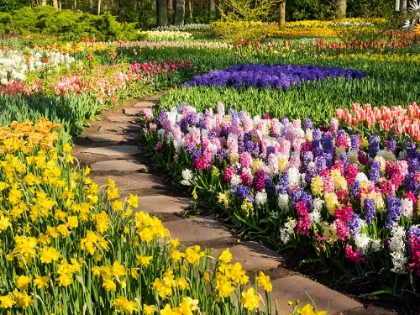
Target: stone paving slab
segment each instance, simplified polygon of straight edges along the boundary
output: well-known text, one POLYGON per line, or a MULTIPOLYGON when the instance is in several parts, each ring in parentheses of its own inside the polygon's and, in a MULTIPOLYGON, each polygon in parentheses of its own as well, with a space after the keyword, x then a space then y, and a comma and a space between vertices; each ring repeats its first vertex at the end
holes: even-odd
POLYGON ((134 191, 134 190, 139 191, 159 187, 164 188, 163 185, 164 185, 160 177, 151 174, 145 173, 135 173, 131 172, 130 174, 123 174, 113 175, 109 174, 105 175, 92 174, 92 180, 100 186, 106 184, 108 179, 111 179, 115 181, 115 185, 119 188, 120 193, 134 191))
POLYGON ((146 98, 145 100, 151 101, 155 101, 160 100, 158 99, 162 96, 158 94, 156 95, 154 95, 146 98))
POLYGON ((231 237, 230 231, 219 222, 211 218, 205 217, 207 218, 202 218, 186 219, 175 221, 165 223, 165 227, 169 230, 172 238, 179 238, 180 242, 193 242, 198 243, 211 240, 231 237))
POLYGON ((117 146, 109 146, 90 148, 80 151, 83 153, 89 153, 108 156, 116 156, 135 155, 141 153, 141 152, 138 147, 139 146, 129 145, 121 145, 117 146))
POLYGON ((123 111, 125 115, 130 116, 139 116, 143 115, 143 112, 144 108, 137 108, 134 107, 130 108, 124 108, 123 111))
POLYGON ((156 105, 157 102, 156 101, 152 101, 148 100, 149 101, 141 101, 133 105, 132 106, 132 107, 137 108, 142 108, 142 109, 146 108, 150 108, 156 105))
POLYGON ((139 132, 140 130, 140 126, 139 124, 121 123, 117 123, 113 124, 109 123, 110 124, 102 124, 98 129, 98 131, 103 132, 118 132, 139 132))
POLYGON ((300 301, 299 306, 302 307, 311 301, 308 296, 309 295, 314 301, 319 311, 320 310, 328 310, 328 315, 337 315, 345 311, 361 308, 363 305, 348 297, 336 291, 332 290, 321 284, 307 278, 299 276, 290 276, 272 281, 273 291, 272 290, 273 311, 274 313, 275 301, 277 301, 279 308, 279 314, 284 314, 292 309, 287 303, 291 301, 295 302, 298 298, 300 301))
MULTIPOLYGON (((232 263, 240 262, 244 270, 255 272, 262 271, 270 269, 274 269, 280 266, 283 260, 281 256, 274 251, 256 242, 250 241, 244 241, 240 245, 236 245, 230 248, 230 251, 233 257, 232 263)), ((224 249, 223 248, 219 248, 214 250, 214 257, 218 257, 224 249)))
POLYGON ((93 171, 110 172, 114 171, 125 172, 132 172, 130 173, 131 175, 133 171, 142 171, 147 172, 147 166, 143 164, 136 160, 110 160, 106 161, 102 161, 96 162, 90 165, 91 170, 93 171))
POLYGON ((112 133, 99 132, 99 133, 88 135, 87 138, 92 141, 97 142, 124 142, 132 140, 137 140, 141 139, 140 134, 134 133, 126 133, 122 134, 112 133))
POLYGON ((107 119, 112 122, 131 122, 135 123, 140 121, 141 120, 137 118, 124 115, 120 115, 116 116, 108 116, 107 119))
POLYGON ((165 195, 156 195, 152 196, 139 196, 139 209, 149 213, 178 213, 183 211, 194 204, 194 200, 191 198, 180 197, 176 197, 165 195))

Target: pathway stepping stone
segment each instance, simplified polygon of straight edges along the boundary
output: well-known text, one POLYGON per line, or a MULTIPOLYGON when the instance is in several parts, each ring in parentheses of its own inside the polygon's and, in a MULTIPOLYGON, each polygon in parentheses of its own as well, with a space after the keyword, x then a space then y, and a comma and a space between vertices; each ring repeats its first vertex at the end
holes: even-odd
MULTIPOLYGON (((146 173, 131 173, 130 174, 116 175, 100 175, 92 174, 92 180, 99 185, 105 185, 109 179, 115 180, 115 186, 119 189, 120 193, 132 191, 137 190, 135 191, 150 189, 154 187, 162 187, 163 183, 160 177, 146 173)), ((141 205, 140 201, 138 205, 141 205)))
POLYGON ((113 124, 109 123, 110 124, 103 124, 99 127, 98 131, 101 132, 119 132, 123 133, 130 132, 139 132, 140 130, 140 125, 138 124, 131 124, 127 123, 123 124, 121 123, 117 123, 113 124))
POLYGON ((107 119, 112 122, 131 122, 135 123, 140 121, 141 120, 137 118, 124 115, 120 115, 116 116, 108 116, 107 119))
POLYGON ((142 109, 146 108, 150 108, 156 105, 157 102, 155 101, 141 101, 133 105, 132 106, 132 107, 137 108, 142 108, 142 109))
POLYGON ((191 198, 180 197, 176 197, 164 195, 153 195, 151 196, 139 196, 139 208, 137 209, 150 213, 178 213, 183 211, 194 204, 194 200, 191 198))
POLYGON ((232 236, 229 230, 225 227, 218 221, 208 217, 204 218, 184 219, 165 223, 165 227, 169 230, 172 238, 179 238, 180 242, 193 242, 198 243, 217 239, 228 238, 232 236))
POLYGON ((124 142, 132 140, 138 140, 141 138, 140 134, 134 133, 123 133, 125 134, 109 133, 99 132, 99 133, 88 135, 87 138, 92 141, 97 142, 124 142))
POLYGON ((344 295, 310 279, 299 276, 288 276, 290 277, 280 278, 272 281, 273 291, 272 290, 273 312, 275 305, 274 301, 277 301, 279 308, 279 314, 283 314, 291 310, 291 306, 288 305, 288 301, 296 301, 296 298, 300 300, 299 306, 302 307, 311 301, 308 296, 315 301, 318 310, 328 310, 328 315, 337 315, 349 310, 361 308, 364 306, 363 305, 344 295))
POLYGON ((131 108, 127 108, 123 109, 124 114, 128 116, 139 116, 143 115, 143 112, 144 108, 137 108, 133 107, 131 108))
POLYGON ((90 148, 83 150, 82 153, 89 153, 108 156, 116 156, 135 155, 141 153, 141 152, 138 147, 139 146, 129 145, 122 145, 118 146, 109 146, 90 148))
POLYGON ((151 101, 158 101, 160 99, 161 95, 154 95, 149 97, 148 97, 144 100, 151 101))
MULTIPOLYGON (((256 272, 262 270, 274 269, 278 267, 282 264, 283 259, 280 255, 268 248, 256 242, 248 241, 244 241, 240 245, 236 245, 230 248, 230 251, 233 257, 232 263, 240 262, 244 270, 256 272)), ((214 250, 214 257, 218 257, 224 249, 223 248, 219 248, 214 250)))
POLYGON ((109 161, 104 161, 96 162, 90 165, 91 171, 111 172, 115 171, 124 172, 143 171, 147 172, 147 166, 146 166, 138 161, 134 160, 107 160, 109 161))

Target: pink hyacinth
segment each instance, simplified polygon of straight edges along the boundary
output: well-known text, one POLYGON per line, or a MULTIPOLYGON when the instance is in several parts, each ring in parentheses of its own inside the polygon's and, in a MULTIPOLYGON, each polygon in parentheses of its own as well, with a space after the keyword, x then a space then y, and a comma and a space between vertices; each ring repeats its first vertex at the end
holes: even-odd
POLYGON ((291 143, 290 141, 283 139, 281 140, 280 141, 280 145, 279 150, 278 150, 281 155, 288 157, 290 155, 291 143))
POLYGON ((251 174, 246 172, 242 172, 240 176, 241 177, 242 185, 246 186, 250 186, 251 184, 251 179, 252 181, 251 174))
POLYGON ((335 142, 336 147, 340 147, 340 146, 345 148, 347 151, 348 147, 348 140, 346 136, 347 135, 341 135, 336 138, 336 144, 335 142))
POLYGON ((235 172, 235 168, 231 167, 227 167, 224 173, 224 180, 229 183, 231 182, 232 178, 236 171, 235 172))
POLYGON ((219 102, 217 104, 217 111, 218 115, 224 116, 225 114, 225 108, 223 103, 219 102))
POLYGON ((203 156, 204 165, 205 169, 208 169, 212 166, 213 162, 213 152, 211 148, 209 147, 204 151, 203 156))
POLYGON ((149 129, 151 132, 155 132, 157 128, 157 125, 154 123, 149 123, 149 129))
POLYGON ((182 136, 182 132, 180 128, 180 126, 176 125, 172 127, 172 131, 174 140, 180 140, 182 136))
POLYGON ((296 228, 296 233, 299 235, 304 235, 308 236, 310 231, 310 224, 311 224, 309 215, 309 211, 307 205, 305 201, 298 201, 295 206, 297 215, 299 216, 296 228))
POLYGON ((330 131, 334 134, 336 134, 338 130, 339 124, 339 123, 338 119, 334 118, 333 117, 330 121, 330 131))
POLYGON ((196 144, 194 145, 199 145, 201 142, 201 136, 200 129, 195 127, 193 127, 191 131, 192 137, 192 141, 196 144))
POLYGON ((244 131, 244 132, 248 132, 252 130, 253 128, 253 121, 251 117, 250 117, 248 113, 247 113, 243 115, 242 120, 242 124, 244 131))
POLYGON ((334 164, 331 168, 331 170, 338 170, 340 171, 340 175, 343 176, 344 176, 344 165, 343 161, 339 160, 337 162, 336 160, 334 164))
POLYGON ((148 108, 145 108, 143 111, 144 114, 147 120, 150 121, 153 119, 153 114, 152 109, 148 108))
POLYGON ((419 237, 414 234, 410 234, 408 242, 409 242, 410 256, 409 269, 410 273, 414 273, 420 276, 420 237, 419 237))
POLYGON ((162 144, 160 141, 156 143, 155 148, 157 152, 158 150, 158 152, 162 150, 162 144))
POLYGON ((203 170, 206 168, 205 162, 203 158, 201 157, 197 157, 194 161, 195 166, 198 171, 203 170))
POLYGON ((347 167, 346 171, 347 171, 346 181, 350 184, 353 184, 357 175, 358 171, 358 169, 357 164, 349 164, 347 167))
POLYGON ((357 251, 354 251, 351 245, 347 244, 345 248, 345 254, 349 260, 350 259, 353 263, 358 264, 364 261, 365 259, 363 255, 357 251))
POLYGON ((252 164, 252 157, 250 153, 248 152, 244 152, 239 155, 240 160, 240 163, 242 168, 251 168, 252 164))
POLYGON ((324 190, 326 193, 330 193, 334 192, 335 187, 334 183, 334 179, 330 176, 329 176, 324 179, 324 190))
POLYGON ((236 154, 238 153, 238 142, 237 138, 233 137, 228 137, 227 142, 227 144, 229 155, 236 154))

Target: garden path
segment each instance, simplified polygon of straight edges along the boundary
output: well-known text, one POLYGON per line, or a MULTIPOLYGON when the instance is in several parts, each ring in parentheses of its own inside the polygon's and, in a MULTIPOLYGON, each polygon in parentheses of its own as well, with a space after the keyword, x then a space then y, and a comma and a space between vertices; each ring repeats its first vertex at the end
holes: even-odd
POLYGON ((273 287, 273 308, 278 302, 279 314, 286 314, 291 308, 286 301, 300 299, 300 307, 310 302, 308 295, 313 299, 320 310, 329 310, 328 314, 359 315, 363 314, 388 315, 397 313, 382 308, 371 306, 368 310, 359 302, 310 279, 288 267, 283 256, 256 242, 240 241, 233 236, 228 229, 212 217, 193 217, 183 218, 182 212, 193 204, 193 200, 188 196, 167 183, 160 177, 150 172, 147 161, 142 154, 142 142, 140 136, 139 118, 144 108, 154 106, 158 102, 159 94, 141 101, 137 100, 131 100, 121 107, 103 112, 100 120, 90 122, 91 126, 85 129, 84 133, 74 139, 75 145, 73 154, 79 161, 81 165, 90 167, 93 180, 100 185, 105 184, 108 178, 113 179, 120 191, 121 199, 133 194, 139 195, 139 209, 154 214, 162 220, 173 238, 179 238, 182 245, 189 246, 197 244, 203 247, 214 248, 214 256, 217 257, 223 249, 229 248, 234 258, 234 262, 239 261, 253 279, 252 275, 261 270, 271 276, 273 287))

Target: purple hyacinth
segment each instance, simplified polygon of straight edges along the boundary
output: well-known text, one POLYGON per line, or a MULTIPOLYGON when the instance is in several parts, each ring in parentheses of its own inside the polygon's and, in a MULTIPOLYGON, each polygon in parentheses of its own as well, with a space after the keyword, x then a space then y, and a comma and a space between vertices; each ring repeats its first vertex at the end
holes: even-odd
POLYGON ((351 195, 355 198, 357 198, 360 192, 360 185, 359 181, 355 180, 351 185, 350 183, 350 191, 351 195))
POLYGON ((304 131, 306 132, 308 130, 312 129, 313 124, 312 123, 311 119, 307 118, 305 119, 304 120, 304 131))
POLYGON ((312 208, 313 198, 312 200, 312 195, 307 192, 303 190, 302 193, 301 197, 301 201, 305 201, 306 204, 309 210, 310 209, 312 208))
POLYGON ((385 145, 386 149, 394 153, 396 152, 396 141, 394 140, 390 140, 386 141, 385 145))
POLYGON ((364 211, 366 220, 368 224, 371 224, 373 220, 377 219, 376 218, 375 209, 375 204, 374 200, 369 198, 365 198, 364 201, 364 211))
POLYGON ((370 168, 370 171, 369 176, 371 181, 375 184, 377 184, 379 180, 380 176, 380 170, 381 164, 380 162, 372 161, 370 168))
POLYGON ((189 123, 188 125, 188 120, 185 118, 181 119, 177 124, 179 125, 182 132, 185 133, 188 131, 189 123))
POLYGON ((324 156, 320 156, 315 159, 315 163, 317 172, 319 172, 324 169, 326 168, 326 160, 324 156))
POLYGON ((232 185, 232 192, 235 197, 240 198, 243 200, 244 200, 250 196, 250 191, 248 186, 240 185, 232 185))
POLYGON ((275 153, 276 151, 276 150, 274 146, 267 146, 266 149, 266 158, 268 159, 269 154, 275 153))
POLYGON ((265 181, 265 187, 267 192, 272 192, 273 194, 276 190, 275 184, 274 186, 271 176, 270 178, 266 172, 265 174, 265 178, 264 183, 265 181))
POLYGON ((350 218, 348 222, 347 222, 350 232, 350 233, 353 237, 358 233, 360 232, 360 215, 356 213, 352 212, 350 212, 350 218))
POLYGON ((345 153, 341 153, 340 155, 340 159, 343 163, 345 169, 347 169, 347 167, 349 163, 348 155, 345 153))
POLYGON ((326 165, 329 169, 334 163, 334 158, 335 154, 334 150, 329 150, 325 152, 324 151, 324 156, 326 163, 326 165))
POLYGON ((305 182, 307 185, 311 185, 310 184, 312 180, 315 176, 316 174, 314 170, 306 170, 305 175, 305 182))
POLYGON ((420 185, 416 179, 415 181, 415 178, 414 173, 407 173, 404 177, 403 182, 403 186, 405 191, 407 192, 411 192, 415 194, 417 194, 420 187, 420 185))
POLYGON ((185 147, 185 149, 188 153, 188 154, 192 155, 193 152, 195 148, 195 144, 192 142, 188 143, 185 147))
POLYGON ((388 210, 387 215, 387 219, 385 223, 385 227, 389 229, 392 228, 393 225, 398 223, 400 219, 401 213, 401 201, 400 199, 396 197, 388 196, 387 199, 387 206, 388 210))
POLYGON ((321 139, 321 132, 319 128, 312 130, 312 143, 313 147, 318 147, 321 139))
POLYGON ((321 144, 324 150, 332 150, 333 148, 333 137, 327 133, 325 132, 324 132, 321 137, 321 144))
POLYGON ((290 200, 292 205, 295 206, 296 203, 301 200, 302 195, 303 191, 302 187, 297 189, 294 189, 290 191, 290 200))
POLYGON ((245 144, 243 141, 238 141, 238 154, 240 154, 246 151, 245 144))
POLYGON ((406 145, 406 156, 411 159, 420 157, 417 151, 416 144, 411 142, 407 142, 406 145))
POLYGON ((413 173, 419 170, 419 159, 417 158, 412 158, 408 160, 408 172, 413 173))
POLYGON ((278 194, 287 194, 288 192, 288 179, 287 174, 279 174, 279 178, 278 185, 276 186, 278 194))
POLYGON ((221 162, 222 162, 227 159, 228 153, 226 149, 224 148, 219 148, 216 153, 216 159, 220 161, 221 162))
POLYGON ((368 153, 371 158, 374 158, 377 154, 379 150, 379 139, 377 136, 371 135, 369 138, 369 144, 368 153))
POLYGON ((359 151, 360 147, 360 140, 358 136, 354 135, 352 135, 351 137, 350 135, 351 150, 358 151, 359 151))
POLYGON ((264 189, 265 185, 265 172, 262 170, 257 170, 254 175, 253 183, 254 185, 254 191, 256 192, 260 192, 264 189))
POLYGON ((344 136, 346 136, 346 132, 342 129, 341 129, 337 131, 337 137, 344 136))
POLYGON ((309 163, 311 163, 313 160, 313 153, 311 151, 307 151, 303 153, 303 167, 306 169, 308 167, 309 163))
POLYGON ((162 127, 163 126, 163 122, 166 118, 167 114, 167 110, 161 110, 157 119, 157 123, 158 127, 162 127))

